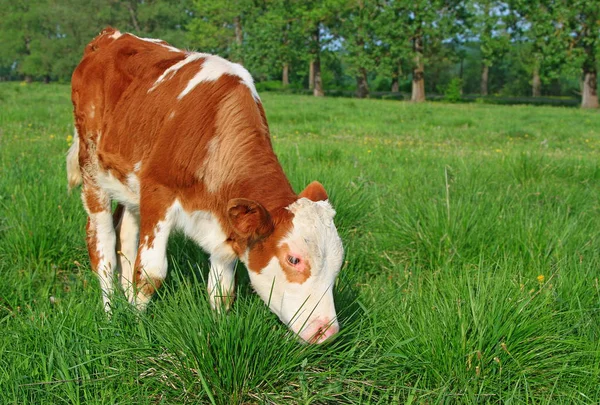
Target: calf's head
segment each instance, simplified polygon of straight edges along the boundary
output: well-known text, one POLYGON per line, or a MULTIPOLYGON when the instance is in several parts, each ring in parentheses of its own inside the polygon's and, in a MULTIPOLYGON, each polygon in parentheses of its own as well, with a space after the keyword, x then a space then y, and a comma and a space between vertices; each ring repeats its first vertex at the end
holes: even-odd
POLYGON ((248 242, 246 251, 242 256, 242 260, 248 269, 251 283, 254 289, 276 315, 295 333, 307 343, 320 343, 336 333, 339 329, 333 297, 334 283, 343 261, 343 247, 333 220, 335 212, 327 199, 327 194, 320 183, 314 181, 300 194, 298 200, 286 207, 285 211, 273 217, 258 202, 242 199, 235 199, 230 201, 228 209, 229 220, 236 233, 248 242))

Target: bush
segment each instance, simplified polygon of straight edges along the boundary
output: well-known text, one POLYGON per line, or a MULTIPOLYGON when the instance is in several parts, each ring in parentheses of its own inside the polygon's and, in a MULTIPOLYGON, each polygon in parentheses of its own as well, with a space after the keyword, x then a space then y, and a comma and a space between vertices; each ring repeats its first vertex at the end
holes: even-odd
POLYGON ((453 78, 446 87, 444 91, 444 95, 443 100, 452 103, 458 102, 462 100, 462 80, 459 78, 453 78))

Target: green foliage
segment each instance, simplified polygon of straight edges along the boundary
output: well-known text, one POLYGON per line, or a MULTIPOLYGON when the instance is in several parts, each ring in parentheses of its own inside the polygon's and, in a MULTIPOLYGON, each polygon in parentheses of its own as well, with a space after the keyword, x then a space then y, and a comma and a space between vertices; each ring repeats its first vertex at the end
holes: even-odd
POLYGON ((374 77, 385 77, 389 82, 388 90, 412 79, 416 65, 424 69, 425 91, 435 93, 437 89, 446 87, 455 76, 463 79, 465 93, 479 93, 483 65, 489 67, 489 93, 517 96, 530 95, 533 83, 541 82, 544 95, 560 95, 580 93, 579 79, 582 71, 593 74, 598 68, 597 52, 600 45, 600 2, 589 0, 505 0, 387 0, 267 1, 141 0, 114 1, 100 0, 42 0, 38 1, 0 0, 3 17, 0 21, 0 79, 53 80, 68 81, 81 56, 83 47, 107 25, 145 37, 159 37, 178 47, 214 53, 244 64, 258 81, 282 80, 285 70, 293 87, 308 87, 309 62, 322 58, 322 81, 326 90, 383 89, 380 83, 372 83, 374 77))
POLYGON ((461 101, 462 97, 462 80, 458 78, 453 78, 446 87, 444 93, 444 100, 451 103, 455 103, 461 101))

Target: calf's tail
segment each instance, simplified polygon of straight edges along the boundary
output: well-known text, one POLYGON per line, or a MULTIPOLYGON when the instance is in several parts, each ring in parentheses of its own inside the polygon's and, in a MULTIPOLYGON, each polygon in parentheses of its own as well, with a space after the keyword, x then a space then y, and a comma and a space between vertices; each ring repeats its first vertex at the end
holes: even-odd
POLYGON ((68 183, 68 187, 69 191, 73 188, 82 184, 82 177, 80 168, 79 163, 79 138, 78 133, 76 127, 74 130, 73 142, 69 149, 66 159, 66 164, 68 183))

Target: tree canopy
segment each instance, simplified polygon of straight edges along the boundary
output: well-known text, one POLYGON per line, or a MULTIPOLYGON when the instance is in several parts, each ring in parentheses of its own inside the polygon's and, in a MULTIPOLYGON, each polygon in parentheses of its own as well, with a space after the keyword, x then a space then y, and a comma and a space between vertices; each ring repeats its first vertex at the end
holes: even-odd
POLYGON ((316 96, 342 91, 361 97, 384 91, 406 96, 417 102, 458 87, 464 94, 519 96, 559 95, 581 97, 583 107, 598 107, 597 84, 598 61, 597 54, 600 50, 600 3, 596 0, 333 0, 313 1, 285 0, 122 0, 0 0, 3 17, 0 21, 0 79, 5 80, 67 81, 81 57, 84 46, 107 25, 145 37, 161 38, 180 48, 215 53, 244 64, 266 88, 310 89, 316 96))

